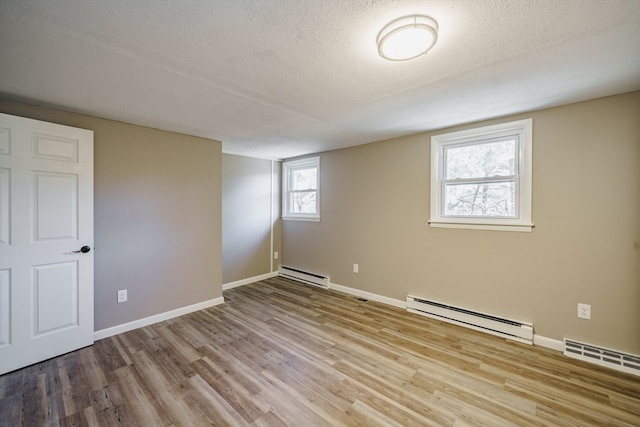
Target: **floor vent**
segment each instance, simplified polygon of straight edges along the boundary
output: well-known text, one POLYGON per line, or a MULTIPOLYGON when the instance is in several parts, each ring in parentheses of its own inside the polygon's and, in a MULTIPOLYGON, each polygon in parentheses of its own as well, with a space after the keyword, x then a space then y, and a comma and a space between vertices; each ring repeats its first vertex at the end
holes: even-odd
POLYGON ((318 286, 325 288, 329 288, 329 277, 324 276, 317 274, 293 268, 286 266, 280 266, 279 271, 280 275, 291 279, 318 286))
POLYGON ((424 299, 409 295, 407 298, 407 310, 411 312, 477 330, 531 345, 533 342, 533 324, 500 317, 470 310, 463 308, 424 299))
POLYGON ((640 356, 609 349, 564 338, 564 355, 569 357, 574 358, 635 375, 640 376, 640 356))

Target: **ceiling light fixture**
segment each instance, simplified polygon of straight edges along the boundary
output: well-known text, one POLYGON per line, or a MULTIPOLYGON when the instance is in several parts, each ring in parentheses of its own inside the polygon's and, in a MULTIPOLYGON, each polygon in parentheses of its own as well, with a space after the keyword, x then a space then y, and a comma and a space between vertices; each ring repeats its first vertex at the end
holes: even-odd
POLYGON ((412 59, 427 53, 433 47, 437 40, 438 24, 434 19, 424 15, 413 15, 400 18, 390 22, 379 33, 377 37, 378 52, 380 56, 388 60, 395 61, 402 61, 412 59))

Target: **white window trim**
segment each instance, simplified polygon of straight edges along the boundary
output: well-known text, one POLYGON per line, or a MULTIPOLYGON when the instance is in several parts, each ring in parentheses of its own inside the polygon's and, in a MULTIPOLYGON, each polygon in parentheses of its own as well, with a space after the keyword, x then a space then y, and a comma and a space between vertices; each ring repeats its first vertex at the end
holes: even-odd
POLYGON ((532 118, 433 136, 431 138, 431 217, 429 223, 431 227, 530 232, 534 226, 531 219, 532 190, 532 118), (518 178, 516 182, 516 197, 518 201, 517 218, 507 218, 447 217, 443 216, 443 167, 444 147, 448 145, 467 143, 484 139, 512 135, 518 133, 520 137, 518 156, 518 178))
POLYGON ((310 157, 296 160, 283 161, 282 166, 282 219, 284 220, 320 222, 320 157, 310 157), (303 167, 308 167, 313 166, 317 167, 317 172, 316 207, 316 213, 311 214, 299 213, 291 213, 289 206, 289 175, 291 170, 303 167))

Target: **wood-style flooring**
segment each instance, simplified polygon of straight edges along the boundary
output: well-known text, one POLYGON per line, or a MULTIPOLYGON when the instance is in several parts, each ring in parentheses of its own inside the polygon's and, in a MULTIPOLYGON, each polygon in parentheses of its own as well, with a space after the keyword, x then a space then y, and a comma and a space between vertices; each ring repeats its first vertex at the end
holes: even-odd
POLYGON ((27 426, 317 426, 640 426, 640 378, 573 360, 551 350, 509 342, 493 336, 442 323, 389 306, 279 278, 224 291, 225 304, 98 341, 92 346, 0 377, 0 426, 27 426))

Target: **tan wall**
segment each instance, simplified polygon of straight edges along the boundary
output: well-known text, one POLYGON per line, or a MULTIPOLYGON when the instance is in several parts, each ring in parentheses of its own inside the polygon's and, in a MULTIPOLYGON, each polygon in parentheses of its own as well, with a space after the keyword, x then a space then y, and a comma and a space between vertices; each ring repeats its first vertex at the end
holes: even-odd
POLYGON ((273 259, 273 270, 277 271, 281 263, 283 247, 282 246, 282 222, 281 218, 282 212, 281 197, 282 199, 282 162, 274 161, 272 170, 273 172, 272 200, 273 218, 272 217, 273 237, 273 250, 278 252, 278 259, 273 259))
POLYGON ((568 337, 640 355, 640 92, 631 93, 444 130, 438 133, 529 117, 533 117, 533 219, 535 226, 533 233, 429 228, 430 162, 430 132, 321 154, 321 223, 284 221, 282 234, 285 264, 329 275, 334 283, 400 300, 411 294, 534 323, 536 334, 558 340, 568 337), (577 302, 592 304, 592 320, 577 319, 577 302), (353 263, 359 263, 360 274, 351 273, 353 263))
MULTIPOLYGON (((223 280, 225 284, 266 274, 272 272, 271 251, 271 240, 273 236, 273 250, 280 252, 279 177, 280 162, 226 154, 222 155, 222 244, 223 280), (274 229, 272 234, 272 224, 274 229)), ((273 271, 277 270, 277 260, 273 264, 273 271)))
POLYGON ((94 166, 95 246, 95 329, 99 330, 211 299, 221 297, 221 146, 220 142, 71 113, 0 100, 0 111, 11 114, 94 130, 95 144, 94 166), (117 289, 128 289, 128 303, 116 304, 117 289))

